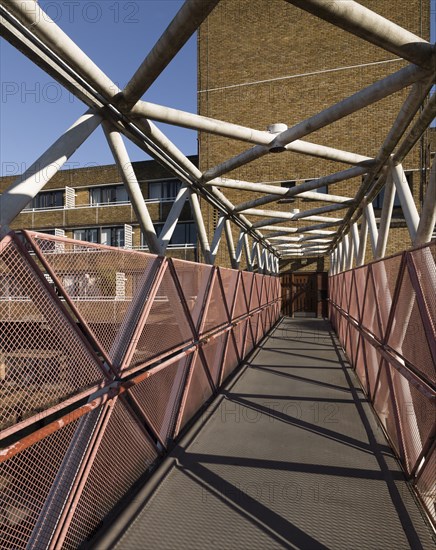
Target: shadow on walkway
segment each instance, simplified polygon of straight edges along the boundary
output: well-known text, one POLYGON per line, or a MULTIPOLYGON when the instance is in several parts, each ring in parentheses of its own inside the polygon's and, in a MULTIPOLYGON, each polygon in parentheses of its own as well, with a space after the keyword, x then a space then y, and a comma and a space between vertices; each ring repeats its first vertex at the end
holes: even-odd
POLYGON ((332 549, 410 549, 433 548, 431 531, 375 418, 329 324, 325 321, 307 318, 295 320, 284 318, 236 376, 219 395, 144 487, 98 540, 95 548, 212 549, 263 549, 267 548, 332 549))

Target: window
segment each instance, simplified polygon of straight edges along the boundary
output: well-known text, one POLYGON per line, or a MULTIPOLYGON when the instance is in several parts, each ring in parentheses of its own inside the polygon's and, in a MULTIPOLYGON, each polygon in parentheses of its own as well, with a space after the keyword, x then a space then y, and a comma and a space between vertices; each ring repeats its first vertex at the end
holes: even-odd
POLYGON ((124 247, 125 242, 124 227, 120 226, 121 227, 95 228, 87 228, 75 230, 73 235, 75 239, 92 243, 98 243, 110 246, 120 247, 124 247))
POLYGON ((153 182, 149 184, 148 189, 148 193, 149 199, 176 199, 177 194, 181 187, 181 181, 177 180, 166 180, 168 181, 157 182, 153 182))
POLYGON ((129 199, 126 188, 122 185, 117 185, 98 187, 92 188, 89 190, 90 196, 90 204, 94 205, 116 203, 122 203, 129 202, 129 199))
POLYGON ((106 245, 118 247, 123 247, 125 239, 124 238, 124 227, 113 227, 109 228, 102 228, 100 231, 100 243, 106 245))
MULTIPOLYGON (((385 193, 385 187, 383 187, 379 193, 375 198, 372 203, 375 210, 381 210, 383 206, 383 202, 385 193)), ((413 172, 405 172, 406 178, 410 188, 413 192, 413 172)), ((398 208, 402 206, 401 205, 398 193, 396 191, 394 201, 394 208, 398 208)))
MULTIPOLYGON (((196 227, 194 222, 190 222, 188 223, 178 223, 176 226, 169 244, 171 245, 175 245, 196 244, 197 240, 197 234, 196 227)), ((155 224, 156 233, 158 237, 164 224, 155 224)), ((141 246, 146 247, 146 241, 142 232, 141 233, 141 246)))
POLYGON ((47 191, 39 193, 33 199, 27 206, 26 209, 39 209, 58 208, 64 206, 64 190, 58 190, 56 191, 47 191))

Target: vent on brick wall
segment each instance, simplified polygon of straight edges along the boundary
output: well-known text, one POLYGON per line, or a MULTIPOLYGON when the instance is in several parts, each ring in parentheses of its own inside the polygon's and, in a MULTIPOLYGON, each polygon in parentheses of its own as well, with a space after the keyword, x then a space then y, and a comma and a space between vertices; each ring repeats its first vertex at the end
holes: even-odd
POLYGON ((74 189, 69 187, 65 187, 65 208, 75 208, 75 191, 74 189))

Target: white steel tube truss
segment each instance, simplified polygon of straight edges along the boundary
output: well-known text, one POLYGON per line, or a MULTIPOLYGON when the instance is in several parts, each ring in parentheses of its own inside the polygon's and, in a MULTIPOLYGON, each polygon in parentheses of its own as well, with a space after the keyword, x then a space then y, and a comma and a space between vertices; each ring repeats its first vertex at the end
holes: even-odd
MULTIPOLYGON (((99 124, 103 120, 107 137, 147 243, 152 252, 164 254, 187 198, 189 198, 203 256, 207 263, 214 264, 224 229, 232 267, 240 266, 244 250, 247 270, 252 270, 254 258, 259 271, 278 272, 278 258, 297 255, 330 254, 333 273, 364 263, 368 232, 374 258, 383 257, 386 250, 395 193, 398 195, 413 244, 420 244, 431 238, 435 221, 435 170, 433 166, 420 216, 404 174, 402 162, 436 115, 436 93, 426 104, 426 98, 435 78, 435 54, 433 45, 353 1, 332 2, 328 0, 287 0, 292 4, 405 59, 410 64, 301 122, 278 133, 252 128, 140 100, 144 94, 220 0, 187 0, 141 64, 124 89, 120 90, 90 58, 50 18, 34 0, 0 0, 0 31, 4 37, 86 104, 89 110, 21 176, 0 197, 0 221, 2 235, 9 231, 9 225, 99 124), (409 86, 410 92, 376 157, 301 140, 306 136, 409 86), (241 181, 219 177, 229 171, 270 153, 284 151, 347 164, 346 169, 298 184, 290 189, 273 183, 241 181), (184 184, 158 237, 157 237, 122 139, 122 134, 167 167, 184 184), (252 148, 202 173, 151 121, 159 121, 254 144, 252 148), (315 192, 319 188, 362 176, 364 181, 353 197, 315 192), (220 217, 210 246, 199 199, 208 202, 220 212, 220 217), (257 208, 287 198, 294 198, 325 203, 315 208, 307 208, 300 200, 299 210, 289 211, 284 204, 278 209, 265 210, 257 208), (227 189, 264 194, 235 205, 223 193, 227 189), (378 228, 371 202, 384 186, 385 195, 378 228), (347 210, 340 219, 330 216, 335 210, 347 210), (239 235, 236 247, 233 241, 234 224, 239 235), (412 125, 413 119, 421 109, 420 115, 412 125), (266 238, 259 228, 271 235, 266 238), (303 222, 319 222, 306 226, 303 222)), ((283 179, 292 179, 291 172, 283 179)))

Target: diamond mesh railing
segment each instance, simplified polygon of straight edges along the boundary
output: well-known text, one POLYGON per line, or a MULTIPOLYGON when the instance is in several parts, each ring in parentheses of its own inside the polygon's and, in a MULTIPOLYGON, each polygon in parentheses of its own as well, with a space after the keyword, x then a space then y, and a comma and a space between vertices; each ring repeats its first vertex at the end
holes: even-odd
POLYGON ((146 476, 200 409, 277 321, 280 315, 280 283, 278 278, 164 258, 136 251, 120 249, 25 231, 25 243, 11 232, 0 244, 0 548, 75 548, 91 538, 106 515, 140 478, 146 476))
POLYGON ((436 241, 427 245, 338 274, 330 277, 329 294, 329 316, 337 335, 367 394, 396 453, 430 515, 436 524, 436 479, 435 475, 436 447, 435 430, 436 408, 436 241))

